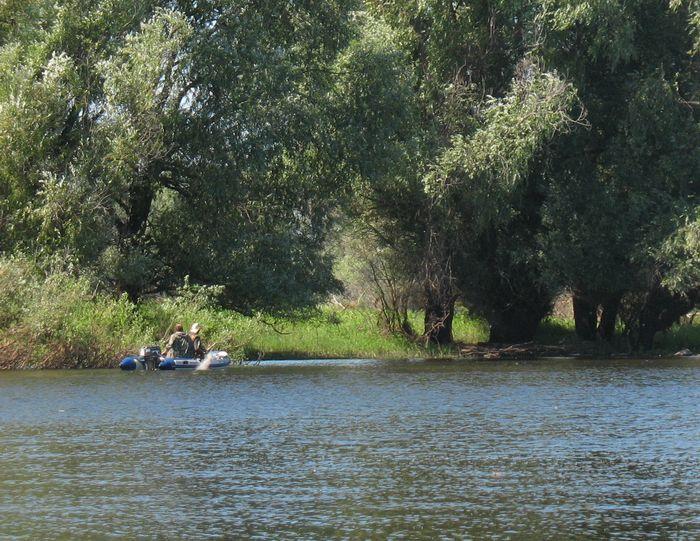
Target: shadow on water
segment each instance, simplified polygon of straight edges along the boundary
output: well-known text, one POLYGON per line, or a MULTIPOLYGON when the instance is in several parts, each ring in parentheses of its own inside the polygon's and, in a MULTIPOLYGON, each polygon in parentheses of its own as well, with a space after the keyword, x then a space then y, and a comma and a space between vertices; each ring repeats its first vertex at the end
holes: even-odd
POLYGON ((535 361, 274 361, 209 373, 126 373, 104 370, 0 373, 0 538, 144 537, 149 538, 301 538, 412 539, 459 538, 520 539, 602 538, 637 539, 645 537, 691 539, 700 537, 700 362, 692 360, 547 360, 535 361))

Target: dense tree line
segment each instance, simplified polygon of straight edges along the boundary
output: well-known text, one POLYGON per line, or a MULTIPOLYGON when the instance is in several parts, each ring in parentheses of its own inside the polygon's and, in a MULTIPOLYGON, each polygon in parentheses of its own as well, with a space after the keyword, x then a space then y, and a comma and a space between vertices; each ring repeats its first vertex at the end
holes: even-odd
POLYGON ((104 285, 132 297, 176 287, 187 276, 196 283, 222 286, 220 303, 244 312, 288 313, 316 304, 337 289, 328 237, 340 223, 349 224, 374 248, 384 273, 391 274, 393 294, 381 297, 397 331, 413 332, 402 313, 408 306, 396 288, 420 285, 418 299, 425 311, 425 339, 449 343, 455 304, 460 302, 490 323, 492 341, 529 341, 561 291, 573 294, 577 334, 583 339, 613 340, 621 329, 632 346, 651 347, 655 332, 666 328, 700 300, 700 215, 696 209, 700 178, 700 2, 513 0, 478 1, 404 0, 243 1, 239 0, 5 0, 0 11, 0 252, 32 254, 47 268, 59 266, 95 276, 104 285))

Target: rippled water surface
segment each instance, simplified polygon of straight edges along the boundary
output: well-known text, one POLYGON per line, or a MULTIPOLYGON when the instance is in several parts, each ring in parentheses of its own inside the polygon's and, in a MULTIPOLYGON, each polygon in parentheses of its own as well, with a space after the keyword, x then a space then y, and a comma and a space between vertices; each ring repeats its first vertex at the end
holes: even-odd
POLYGON ((113 371, 0 372, 0 539, 109 538, 180 539, 221 538, 288 539, 700 539, 700 360, 602 362, 545 360, 532 362, 460 363, 351 361, 277 362, 210 373, 124 373, 113 371))

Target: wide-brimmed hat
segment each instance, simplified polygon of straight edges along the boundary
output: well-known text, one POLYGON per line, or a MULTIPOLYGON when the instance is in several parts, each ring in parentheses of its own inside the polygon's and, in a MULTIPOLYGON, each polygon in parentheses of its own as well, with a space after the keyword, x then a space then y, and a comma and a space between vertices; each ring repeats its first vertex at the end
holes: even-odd
POLYGON ((193 323, 190 329, 190 333, 195 334, 199 333, 199 332, 201 329, 201 325, 198 323, 193 323))

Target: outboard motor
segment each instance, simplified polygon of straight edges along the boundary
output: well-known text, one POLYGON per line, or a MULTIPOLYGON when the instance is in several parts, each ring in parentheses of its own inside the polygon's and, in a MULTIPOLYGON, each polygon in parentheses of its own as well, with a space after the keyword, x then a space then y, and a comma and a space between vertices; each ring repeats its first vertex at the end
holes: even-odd
POLYGON ((161 352, 160 347, 156 345, 157 346, 145 346, 141 348, 139 353, 141 357, 143 357, 146 370, 156 370, 161 361, 161 352))

